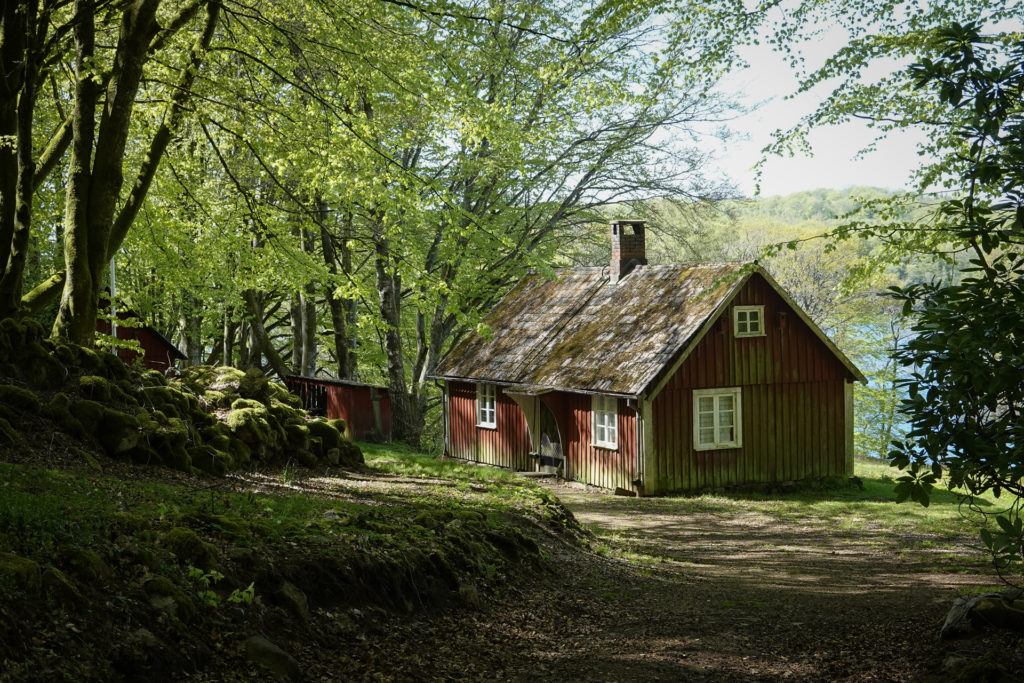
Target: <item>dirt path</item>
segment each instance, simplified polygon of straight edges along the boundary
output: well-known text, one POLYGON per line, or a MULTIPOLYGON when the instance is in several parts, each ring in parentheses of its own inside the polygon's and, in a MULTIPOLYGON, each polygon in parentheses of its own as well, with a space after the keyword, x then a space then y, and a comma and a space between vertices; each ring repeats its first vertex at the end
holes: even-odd
MULTIPOLYGON (((1024 680, 1021 639, 1004 633, 989 633, 966 641, 940 643, 936 630, 957 593, 994 583, 991 574, 956 573, 950 550, 912 549, 898 539, 862 532, 838 535, 825 524, 783 522, 766 514, 747 511, 679 514, 670 504, 650 506, 573 485, 551 485, 552 490, 570 507, 579 520, 609 540, 608 547, 626 549, 635 562, 549 548, 556 570, 546 581, 503 595, 496 606, 476 611, 464 610, 388 623, 357 664, 371 678, 376 670, 393 679, 566 681, 735 680, 873 681, 952 680, 964 661, 1001 662, 1009 677, 988 680, 1024 680)), ((977 670, 963 680, 979 680, 977 670)))

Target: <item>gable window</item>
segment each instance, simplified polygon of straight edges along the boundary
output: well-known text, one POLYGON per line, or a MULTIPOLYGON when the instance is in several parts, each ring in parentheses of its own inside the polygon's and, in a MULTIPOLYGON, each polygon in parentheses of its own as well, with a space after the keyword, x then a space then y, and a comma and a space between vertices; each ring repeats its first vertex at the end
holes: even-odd
POLYGON ((757 305, 755 306, 738 306, 734 307, 734 336, 738 338, 741 337, 765 336, 764 317, 764 305, 757 305))
POLYGON ((484 427, 492 428, 496 427, 496 388, 494 384, 477 384, 477 426, 484 427))
POLYGON ((741 391, 739 387, 733 388, 697 390, 693 391, 694 403, 694 449, 699 450, 708 450, 740 447, 742 443, 741 432, 741 391))
POLYGON ((617 401, 616 397, 593 395, 592 400, 592 422, 593 444, 600 447, 617 449, 617 401))

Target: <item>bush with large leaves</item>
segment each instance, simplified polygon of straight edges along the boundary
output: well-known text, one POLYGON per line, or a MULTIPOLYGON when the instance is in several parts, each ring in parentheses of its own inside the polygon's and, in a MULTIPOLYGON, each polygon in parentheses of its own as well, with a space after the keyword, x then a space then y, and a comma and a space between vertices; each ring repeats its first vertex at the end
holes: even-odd
POLYGON ((934 57, 921 60, 911 68, 919 88, 929 90, 959 123, 961 197, 944 202, 934 226, 971 254, 970 266, 962 270, 962 279, 956 284, 917 284, 891 293, 918 314, 912 337, 895 355, 911 371, 904 383, 909 395, 902 406, 912 425, 906 439, 894 444, 890 461, 907 472, 897 483, 899 500, 913 499, 927 506, 933 484, 942 476, 969 501, 988 491, 1008 502, 995 516, 996 526, 982 529, 982 538, 1006 578, 1024 568, 1024 522, 1021 515, 1024 490, 1024 383, 1024 218, 1024 41, 1000 42, 981 34, 981 24, 950 26, 935 34, 934 57))

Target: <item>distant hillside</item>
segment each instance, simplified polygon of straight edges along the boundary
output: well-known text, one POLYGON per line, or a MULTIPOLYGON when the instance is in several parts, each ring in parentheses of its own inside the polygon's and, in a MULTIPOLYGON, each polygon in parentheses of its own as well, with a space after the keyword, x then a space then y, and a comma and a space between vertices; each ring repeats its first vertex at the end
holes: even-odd
POLYGON ((755 217, 774 218, 781 222, 798 224, 808 222, 834 223, 838 219, 860 207, 863 199, 872 200, 896 196, 893 192, 879 188, 858 186, 841 189, 833 189, 823 188, 780 196, 772 196, 726 202, 722 205, 736 217, 755 217))

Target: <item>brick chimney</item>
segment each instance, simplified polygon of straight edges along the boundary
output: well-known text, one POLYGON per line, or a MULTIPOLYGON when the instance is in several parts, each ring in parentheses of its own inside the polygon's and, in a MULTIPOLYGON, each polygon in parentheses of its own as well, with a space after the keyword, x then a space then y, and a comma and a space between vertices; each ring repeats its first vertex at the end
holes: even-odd
POLYGON ((641 220, 618 220, 611 222, 611 248, 610 279, 612 283, 616 283, 638 265, 647 265, 645 250, 645 222, 641 220))

